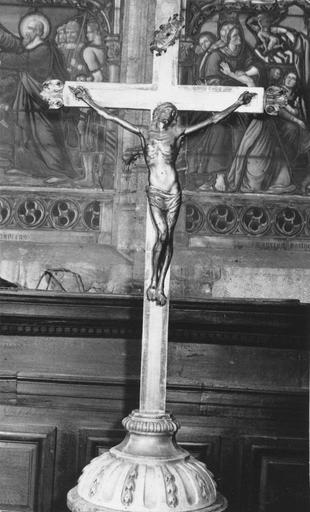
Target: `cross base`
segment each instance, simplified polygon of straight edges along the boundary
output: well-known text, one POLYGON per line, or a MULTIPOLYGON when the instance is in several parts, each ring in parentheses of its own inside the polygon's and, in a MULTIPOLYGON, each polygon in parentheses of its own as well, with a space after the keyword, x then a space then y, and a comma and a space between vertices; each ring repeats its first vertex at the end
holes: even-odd
POLYGON ((204 464, 198 461, 176 443, 175 434, 179 427, 178 423, 169 415, 134 411, 122 422, 128 432, 123 442, 94 459, 84 469, 77 486, 68 493, 67 502, 69 509, 73 512, 175 512, 221 512, 227 509, 227 500, 217 492, 213 477, 204 464))

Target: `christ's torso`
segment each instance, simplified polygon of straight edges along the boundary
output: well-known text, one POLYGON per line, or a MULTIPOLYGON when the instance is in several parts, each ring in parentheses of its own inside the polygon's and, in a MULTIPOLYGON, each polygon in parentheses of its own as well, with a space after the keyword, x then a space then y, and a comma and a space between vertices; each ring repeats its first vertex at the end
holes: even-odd
POLYGON ((167 193, 175 193, 179 191, 180 187, 175 164, 178 152, 177 143, 177 135, 175 130, 169 129, 161 131, 155 131, 151 130, 148 137, 145 148, 145 158, 149 172, 149 184, 167 193))

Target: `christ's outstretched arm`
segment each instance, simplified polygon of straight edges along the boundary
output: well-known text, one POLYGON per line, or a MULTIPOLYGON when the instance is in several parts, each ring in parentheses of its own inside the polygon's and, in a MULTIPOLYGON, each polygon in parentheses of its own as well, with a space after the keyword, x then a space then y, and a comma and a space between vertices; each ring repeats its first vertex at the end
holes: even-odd
POLYGON ((232 113, 238 108, 242 105, 249 104, 251 100, 257 93, 251 93, 245 90, 240 96, 236 102, 224 110, 220 112, 214 114, 204 121, 188 127, 183 131, 182 136, 186 136, 195 132, 210 125, 216 124, 224 119, 232 113))
POLYGON ((69 86, 70 91, 73 93, 76 98, 82 100, 95 110, 103 117, 107 120, 114 122, 122 127, 127 130, 143 138, 143 135, 139 127, 136 126, 131 123, 124 120, 115 115, 111 115, 105 108, 97 104, 90 95, 87 90, 87 89, 82 86, 73 87, 69 86))

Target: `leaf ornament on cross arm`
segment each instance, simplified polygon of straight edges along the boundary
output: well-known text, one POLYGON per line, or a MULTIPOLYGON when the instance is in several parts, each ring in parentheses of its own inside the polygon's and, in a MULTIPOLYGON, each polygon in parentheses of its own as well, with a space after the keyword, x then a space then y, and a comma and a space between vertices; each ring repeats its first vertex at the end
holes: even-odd
POLYGON ((57 79, 50 79, 52 80, 44 81, 41 93, 41 97, 47 102, 50 109, 58 109, 64 106, 64 97, 63 99, 64 83, 57 79))
POLYGON ((169 18, 168 23, 160 25, 159 30, 154 31, 154 36, 153 40, 150 45, 150 49, 153 54, 155 52, 156 56, 160 56, 162 53, 166 53, 168 47, 174 45, 176 41, 179 37, 181 30, 184 25, 184 19, 177 14, 175 14, 169 18))
POLYGON ((266 89, 264 96, 264 109, 267 114, 272 116, 276 116, 279 114, 279 110, 287 105, 288 101, 288 93, 287 89, 283 86, 282 87, 276 86, 271 86, 266 89))

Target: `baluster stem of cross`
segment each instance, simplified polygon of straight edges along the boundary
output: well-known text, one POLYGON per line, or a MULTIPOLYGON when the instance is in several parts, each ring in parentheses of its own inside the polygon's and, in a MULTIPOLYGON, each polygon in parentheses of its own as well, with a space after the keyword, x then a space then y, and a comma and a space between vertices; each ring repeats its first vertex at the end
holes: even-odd
MULTIPOLYGON (((201 511, 219 512, 226 509, 227 501, 217 492, 213 477, 203 464, 199 462, 178 446, 174 438, 179 425, 165 410, 166 396, 169 302, 169 271, 165 280, 165 293, 168 299, 164 306, 144 298, 140 394, 140 411, 134 411, 122 422, 128 432, 123 442, 95 459, 85 468, 77 486, 68 493, 68 507, 74 512, 102 512, 107 510, 141 512, 151 509, 155 512, 167 512, 173 508, 176 512, 201 511)), ((154 59, 152 84, 87 83, 87 89, 94 104, 109 108, 142 109, 152 110, 160 103, 171 102, 180 110, 209 111, 222 111, 235 103, 242 92, 247 91, 256 94, 250 104, 241 106, 238 111, 261 113, 263 109, 263 88, 186 86, 177 84, 178 64, 178 44, 176 43, 163 55, 154 59)), ((148 208, 146 227, 145 287, 149 287, 152 271, 152 253, 157 234, 148 208)), ((169 16, 180 11, 180 0, 158 0, 156 8, 156 26, 163 24, 169 16)), ((66 82, 62 92, 65 106, 82 107, 83 103, 72 92, 79 84, 75 82, 66 82)), ((55 102, 54 107, 59 107, 62 100, 60 90, 55 102)), ((48 97, 50 84, 47 84, 43 94, 48 97)), ((128 128, 126 121, 121 126, 128 128)))

